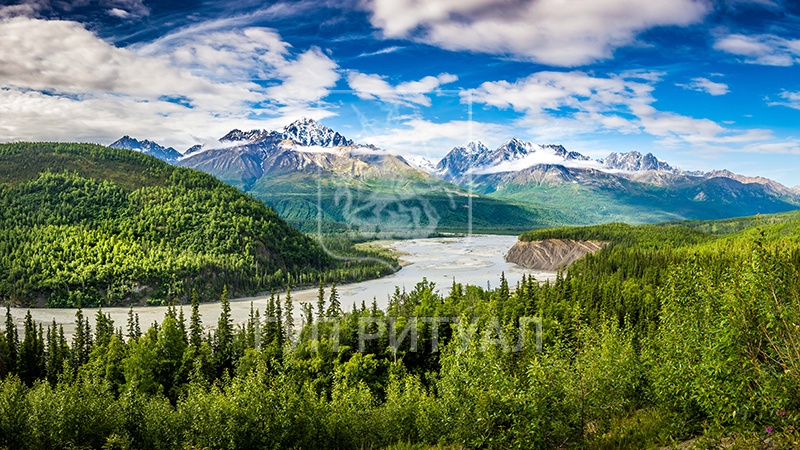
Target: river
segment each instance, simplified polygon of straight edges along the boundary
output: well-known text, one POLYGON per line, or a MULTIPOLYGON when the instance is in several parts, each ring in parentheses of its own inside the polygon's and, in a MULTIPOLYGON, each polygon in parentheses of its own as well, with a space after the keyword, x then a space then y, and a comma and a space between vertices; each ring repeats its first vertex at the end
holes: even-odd
MULTIPOLYGON (((504 261, 504 256, 517 240, 516 236, 486 235, 475 235, 464 237, 431 238, 382 242, 381 244, 399 252, 405 265, 400 271, 383 278, 345 285, 337 286, 343 309, 350 310, 354 302, 359 305, 364 301, 369 307, 374 298, 380 308, 385 308, 396 286, 409 291, 424 278, 436 283, 437 290, 444 295, 448 293, 454 277, 458 283, 497 287, 502 271, 512 288, 525 274, 532 274, 540 281, 556 278, 554 273, 528 270, 504 261)), ((64 325, 65 333, 70 337, 74 331, 75 309, 38 308, 30 310, 33 320, 48 325, 54 321, 64 325)), ((231 315, 235 323, 247 322, 251 302, 263 314, 269 294, 231 300, 231 315)), ((143 332, 152 323, 163 319, 167 307, 144 306, 133 308, 139 317, 143 332)), ((200 310, 204 324, 208 327, 215 326, 220 313, 219 302, 200 304, 200 310)), ((317 289, 306 289, 293 292, 294 315, 299 318, 299 304, 305 302, 316 304, 317 289)), ((110 315, 116 326, 126 330, 128 307, 106 307, 103 312, 110 315)), ((11 312, 20 330, 27 310, 25 308, 12 308, 11 312)), ((84 308, 84 313, 93 325, 97 308, 84 308)), ((188 319, 191 307, 184 304, 184 313, 188 319)))

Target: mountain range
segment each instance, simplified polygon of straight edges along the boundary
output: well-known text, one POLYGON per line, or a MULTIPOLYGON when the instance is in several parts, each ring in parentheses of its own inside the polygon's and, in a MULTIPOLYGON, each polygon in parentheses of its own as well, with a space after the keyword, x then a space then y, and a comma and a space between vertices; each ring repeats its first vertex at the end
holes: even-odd
POLYGON ((363 230, 412 229, 426 233, 436 229, 465 228, 469 222, 481 229, 512 229, 563 224, 587 224, 617 221, 639 223, 691 219, 716 219, 763 213, 780 212, 800 208, 800 191, 762 177, 749 177, 722 170, 708 172, 684 171, 646 152, 613 153, 599 161, 557 145, 539 145, 513 138, 493 150, 478 141, 454 148, 436 163, 421 157, 403 157, 369 145, 360 145, 314 120, 305 118, 287 125, 283 130, 233 130, 220 138, 218 147, 193 146, 182 154, 147 140, 141 141, 126 136, 110 145, 117 148, 126 148, 155 156, 170 163, 205 171, 269 204, 283 217, 302 227, 315 228, 318 218, 328 225, 345 225, 363 230))

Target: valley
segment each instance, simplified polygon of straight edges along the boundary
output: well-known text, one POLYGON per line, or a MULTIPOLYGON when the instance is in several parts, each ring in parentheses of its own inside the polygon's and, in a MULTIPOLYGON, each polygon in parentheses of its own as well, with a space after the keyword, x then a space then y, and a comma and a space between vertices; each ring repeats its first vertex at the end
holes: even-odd
POLYGON ((638 224, 682 220, 709 220, 789 211, 800 207, 800 196, 796 191, 764 177, 744 176, 723 169, 706 172, 681 170, 647 152, 612 153, 599 161, 557 145, 539 145, 512 138, 493 151, 478 141, 451 149, 438 163, 419 157, 403 157, 389 150, 356 143, 336 131, 305 117, 286 126, 282 131, 256 130, 245 132, 235 129, 219 139, 218 146, 190 148, 182 156, 153 142, 126 137, 110 144, 159 157, 170 163, 205 171, 270 205, 283 218, 307 233, 317 231, 318 225, 326 232, 354 231, 377 237, 422 237, 438 231, 468 232, 472 228, 486 232, 520 232, 530 228, 622 222, 638 224))

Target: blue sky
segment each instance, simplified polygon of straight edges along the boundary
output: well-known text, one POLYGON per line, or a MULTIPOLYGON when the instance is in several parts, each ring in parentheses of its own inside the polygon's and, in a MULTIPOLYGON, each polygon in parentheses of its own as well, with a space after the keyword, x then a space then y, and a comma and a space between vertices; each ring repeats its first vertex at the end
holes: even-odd
POLYGON ((765 175, 792 187, 800 184, 800 1, 753 0, 371 0, 264 2, 248 1, 36 0, 1 3, 0 15, 0 141, 39 140, 110 142, 124 134, 150 139, 183 150, 197 143, 211 143, 231 129, 278 128, 302 116, 314 117, 360 143, 370 143, 393 152, 439 158, 451 148, 475 138, 494 148, 513 136, 541 144, 555 143, 597 158, 614 151, 651 152, 674 165, 693 170, 728 169, 748 175, 765 175))

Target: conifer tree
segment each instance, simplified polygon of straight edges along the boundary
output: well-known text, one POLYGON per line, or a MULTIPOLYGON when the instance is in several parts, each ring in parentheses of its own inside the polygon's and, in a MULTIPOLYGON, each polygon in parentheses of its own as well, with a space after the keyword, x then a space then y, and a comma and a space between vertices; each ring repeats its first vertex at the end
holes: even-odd
POLYGON ((276 335, 276 339, 279 347, 282 347, 285 340, 284 330, 283 323, 283 316, 282 312, 280 295, 278 295, 275 304, 275 318, 276 322, 275 327, 276 335))
POLYGON ((191 314, 189 331, 190 333, 190 343, 192 347, 198 349, 202 343, 203 337, 203 329, 201 317, 199 311, 199 302, 197 292, 193 288, 191 296, 191 306, 192 310, 191 314))
POLYGON ((341 306, 339 297, 338 293, 336 289, 336 283, 334 282, 331 287, 327 317, 340 317, 341 313, 341 306))
POLYGON ((43 360, 43 354, 39 354, 40 347, 37 341, 37 328, 31 317, 30 309, 25 316, 24 329, 24 337, 20 346, 19 355, 17 366, 20 379, 27 384, 30 385, 41 376, 40 370, 43 360))
POLYGON ((89 349, 89 337, 87 334, 87 328, 84 324, 84 318, 82 309, 80 306, 76 312, 75 331, 73 336, 71 361, 73 371, 77 372, 80 367, 88 361, 89 349))
POLYGON ((322 321, 325 315, 325 292, 323 283, 321 278, 319 281, 319 286, 317 300, 317 320, 322 321))
POLYGON ((127 319, 127 337, 129 341, 135 340, 137 338, 136 329, 136 324, 134 314, 133 305, 131 305, 128 312, 127 319))
POLYGON ((10 307, 7 303, 6 308, 5 339, 8 350, 8 357, 5 365, 8 367, 8 373, 12 373, 16 372, 17 363, 19 348, 19 340, 16 325, 10 312, 10 307))
POLYGON ((218 363, 221 368, 225 368, 229 367, 232 361, 233 324, 232 323, 230 301, 229 303, 227 286, 224 286, 221 298, 221 313, 218 322, 215 341, 216 346, 215 351, 218 363))
POLYGON ((283 308, 284 316, 284 323, 285 333, 286 339, 291 341, 291 337, 293 336, 294 330, 293 306, 292 302, 291 287, 287 285, 287 290, 283 308))
POLYGON ((188 344, 188 339, 187 332, 186 321, 182 305, 181 304, 179 311, 177 324, 180 331, 183 337, 184 344, 188 344))

